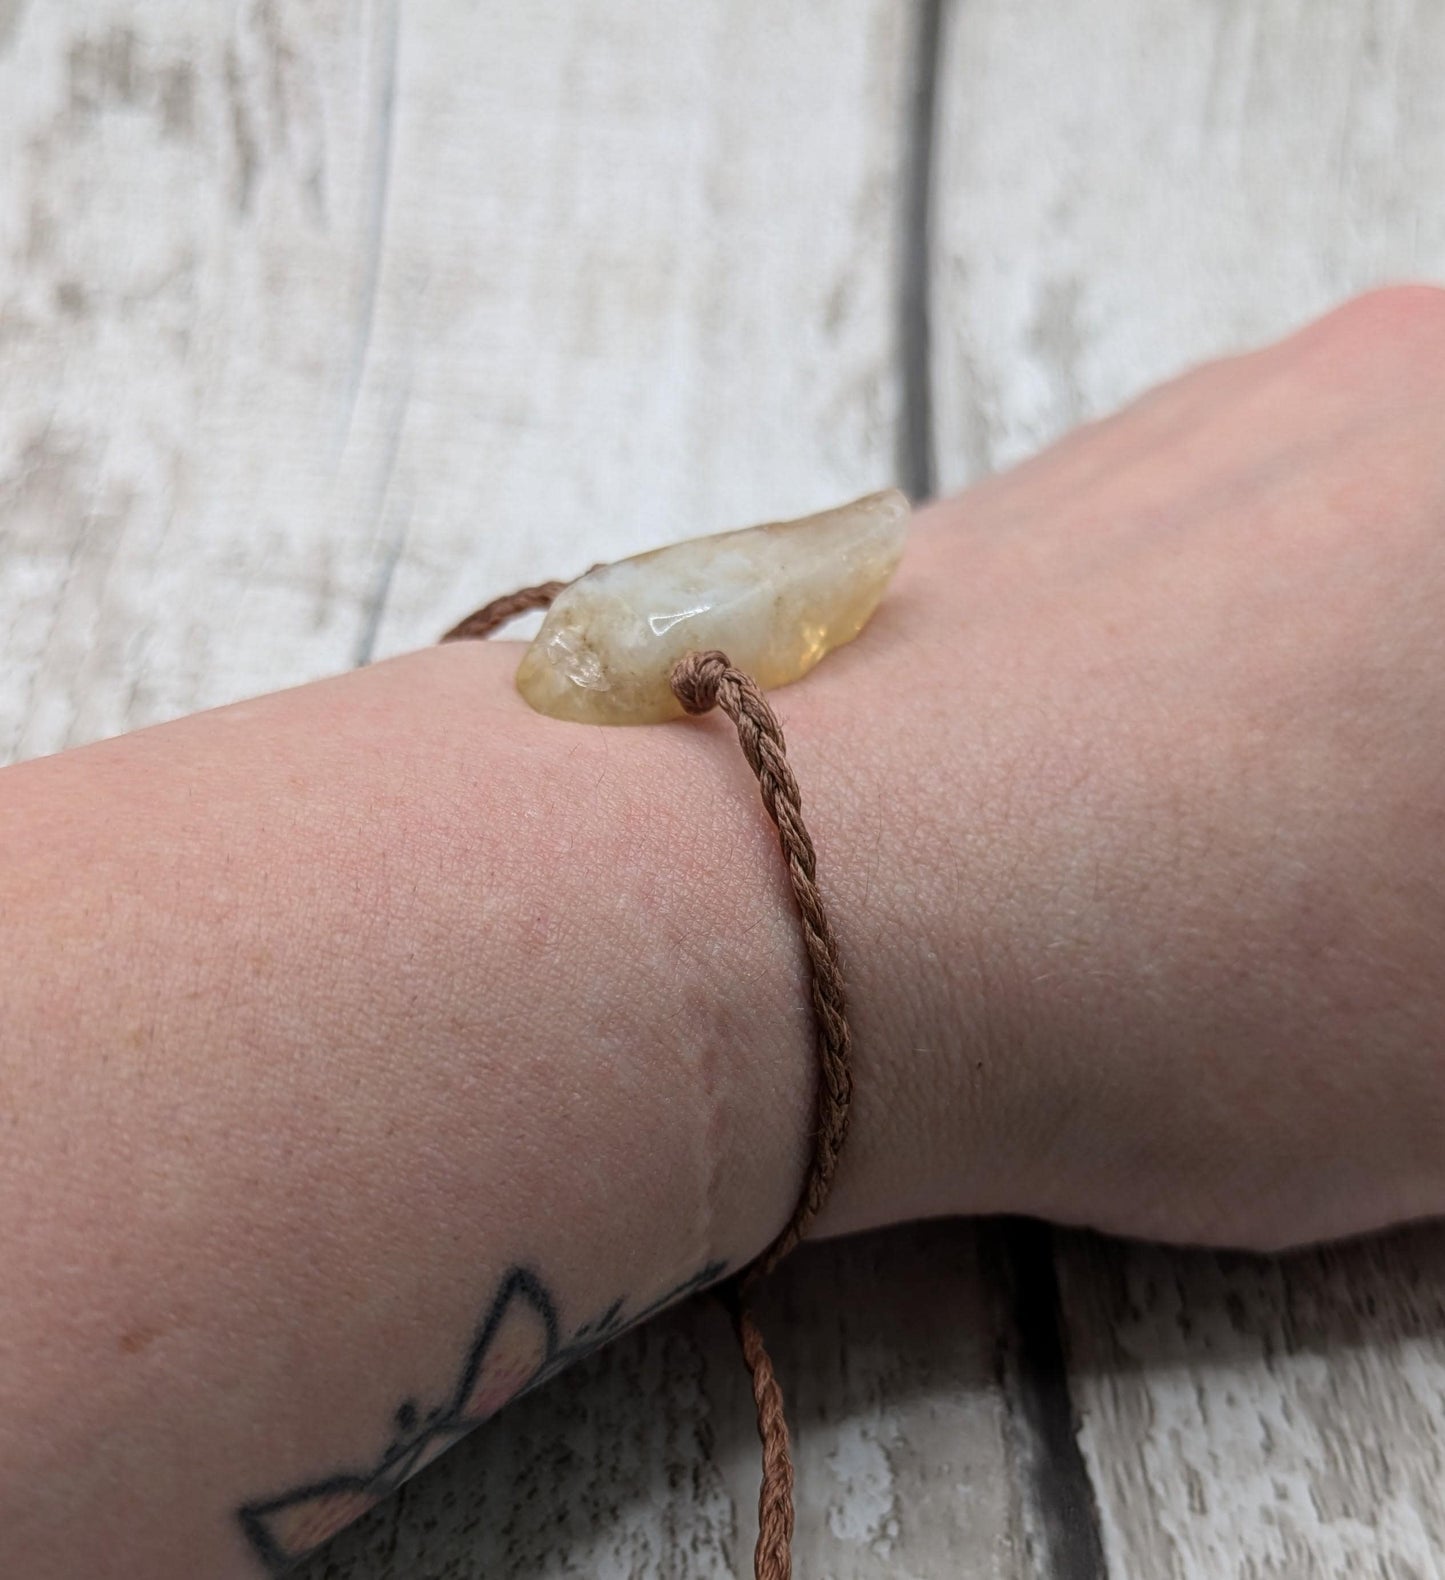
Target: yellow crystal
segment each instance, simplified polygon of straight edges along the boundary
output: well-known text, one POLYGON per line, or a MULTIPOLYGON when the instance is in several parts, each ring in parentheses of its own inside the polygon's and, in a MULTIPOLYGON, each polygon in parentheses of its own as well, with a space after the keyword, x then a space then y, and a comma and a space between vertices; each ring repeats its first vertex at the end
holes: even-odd
POLYGON ((765 688, 781 686, 806 674, 827 652, 857 635, 874 611, 902 553, 910 508, 904 494, 891 489, 814 516, 698 538, 596 568, 559 593, 517 671, 517 687, 533 709, 553 717, 590 723, 641 724, 682 716, 668 680, 673 666, 689 650, 720 649, 765 688))

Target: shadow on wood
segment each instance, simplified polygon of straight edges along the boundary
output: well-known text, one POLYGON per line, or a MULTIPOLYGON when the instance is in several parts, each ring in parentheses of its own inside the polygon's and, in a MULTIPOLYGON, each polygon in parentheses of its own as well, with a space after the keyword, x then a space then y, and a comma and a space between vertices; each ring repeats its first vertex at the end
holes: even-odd
MULTIPOLYGON (((718 1577, 750 1573, 760 1467, 748 1380, 721 1304, 704 1296, 660 1317, 507 1410, 296 1573, 304 1580, 530 1580, 543 1575, 718 1577)), ((980 1267, 977 1232, 969 1224, 941 1222, 805 1247, 775 1275, 758 1311, 787 1394, 797 1473, 797 1571, 851 1580, 903 1574, 1011 1577, 1022 1573, 1019 1511, 1001 1383, 1005 1300, 980 1267)))
POLYGON ((1203 1252, 1115 1242, 1079 1232, 1058 1235, 1060 1284, 1079 1441, 1096 1490, 1109 1573, 1184 1579, 1230 1573, 1301 1576, 1435 1573, 1438 1559, 1431 1533, 1445 1467, 1445 1235, 1441 1225, 1418 1225, 1395 1233, 1277 1256, 1203 1252))

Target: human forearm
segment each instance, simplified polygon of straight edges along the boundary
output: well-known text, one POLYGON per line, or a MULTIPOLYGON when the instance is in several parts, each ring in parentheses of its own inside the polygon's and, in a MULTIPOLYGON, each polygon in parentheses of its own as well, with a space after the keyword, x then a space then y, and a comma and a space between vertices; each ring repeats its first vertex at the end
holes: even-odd
MULTIPOLYGON (((342 1472, 374 1470, 391 1444, 435 1449, 621 1300, 620 1322, 686 1281, 750 1258, 786 1217, 805 1162, 813 1075, 801 958, 775 847, 746 770, 720 724, 604 732, 536 718, 510 689, 515 648, 442 649, 5 772, 0 781, 5 963, 0 1211, 10 1273, 0 1298, 0 1555, 29 1574, 245 1574, 239 1510, 342 1472), (490 1311, 513 1291, 499 1344, 476 1353, 490 1311), (482 1361, 481 1398, 457 1398, 470 1359, 482 1361)), ((917 1205, 917 1180, 893 1160, 892 1128, 916 1112, 911 997, 898 966, 917 941, 900 935, 896 957, 859 946, 860 1125, 830 1226, 882 1220, 917 1205)), ((797 751, 826 868, 865 893, 879 812, 852 775, 828 776, 801 686, 797 751)))
MULTIPOLYGON (((561 1346, 621 1298, 621 1318, 717 1262, 745 1262, 783 1222, 806 1164, 813 1054, 800 951, 772 834, 724 720, 604 731, 535 717, 511 689, 515 647, 462 644, 0 775, 4 957, 0 1061, 0 1228, 13 1272, 0 1294, 0 1558, 31 1576, 244 1574, 238 1507, 376 1460, 449 1404, 499 1291, 545 1286, 561 1346)), ((922 514, 882 608, 862 636, 777 697, 844 953, 856 1042, 854 1127, 819 1233, 930 1213, 1018 1210, 1135 1234, 1261 1247, 1345 1233, 1445 1208, 1441 863, 1444 295, 1382 292, 1263 352, 1200 370, 984 488, 922 514)))

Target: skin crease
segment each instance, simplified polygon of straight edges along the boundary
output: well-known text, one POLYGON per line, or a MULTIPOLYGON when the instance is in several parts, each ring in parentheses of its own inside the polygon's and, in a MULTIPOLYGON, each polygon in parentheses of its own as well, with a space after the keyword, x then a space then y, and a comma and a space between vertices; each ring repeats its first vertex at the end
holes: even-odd
MULTIPOLYGON (((0 1502, 0 1574, 227 1578, 255 1573, 233 1523, 237 1504, 375 1458, 401 1400, 441 1398, 499 1276, 515 1260, 542 1270, 569 1333, 621 1294, 638 1305, 715 1257, 751 1257, 786 1217, 807 1156, 811 1045, 801 960, 774 841, 725 720, 604 731, 537 718, 514 693, 515 643, 442 648, 0 773, 0 1502)), ((899 575, 869 629, 801 684, 775 694, 846 959, 857 1038, 855 1128, 822 1233, 934 1214, 1024 1211, 1130 1234, 1268 1250, 1445 1210, 1445 735, 1445 293, 1421 287, 1373 293, 1274 347, 1197 370, 1004 476, 919 513, 899 575)))

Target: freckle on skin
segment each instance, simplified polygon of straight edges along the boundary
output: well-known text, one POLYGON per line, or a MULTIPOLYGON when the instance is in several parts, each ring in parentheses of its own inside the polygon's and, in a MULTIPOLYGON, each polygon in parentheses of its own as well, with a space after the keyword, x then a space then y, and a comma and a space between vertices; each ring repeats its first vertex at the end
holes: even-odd
POLYGON ((151 1345, 158 1336, 156 1331, 144 1327, 124 1332, 119 1338, 118 1347, 121 1353, 128 1355, 139 1354, 151 1345))

